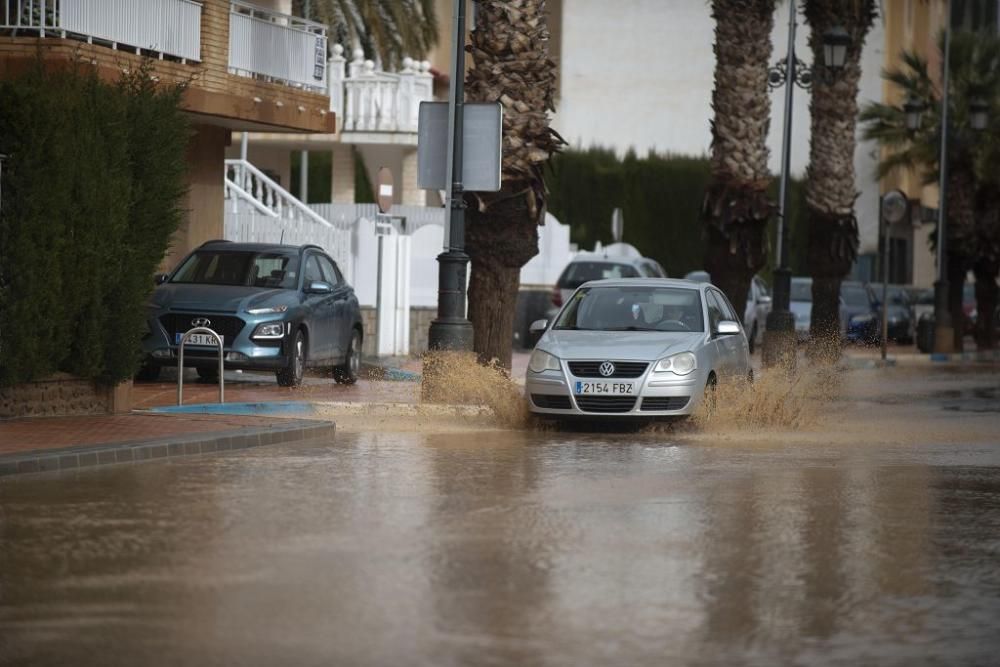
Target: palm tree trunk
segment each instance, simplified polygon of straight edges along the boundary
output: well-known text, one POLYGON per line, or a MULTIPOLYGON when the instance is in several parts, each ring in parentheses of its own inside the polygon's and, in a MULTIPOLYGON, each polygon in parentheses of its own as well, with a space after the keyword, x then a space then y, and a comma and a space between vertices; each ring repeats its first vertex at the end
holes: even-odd
POLYGON ((975 337, 978 349, 983 350, 991 350, 996 348, 997 342, 997 328, 996 315, 998 303, 998 293, 997 278, 1000 273, 1000 263, 995 258, 992 262, 984 257, 975 263, 973 269, 976 281, 975 286, 977 309, 978 313, 975 332, 975 337))
POLYGON ((712 15, 716 22, 714 50, 716 61, 714 77, 711 164, 712 180, 705 194, 701 216, 707 235, 705 266, 715 284, 723 290, 738 313, 743 313, 751 278, 767 263, 767 223, 774 209, 766 191, 771 178, 768 168, 767 134, 770 120, 770 100, 767 86, 768 64, 771 54, 771 37, 775 0, 712 0, 712 15))
POLYGON ((843 26, 852 37, 843 68, 829 77, 815 76, 812 84, 810 159, 807 174, 806 202, 808 233, 807 255, 809 272, 813 279, 813 300, 810 329, 812 357, 833 360, 840 356, 839 298, 841 283, 849 272, 857 256, 859 241, 857 221, 854 214, 855 190, 854 152, 856 141, 857 98, 861 73, 860 61, 866 35, 875 19, 875 0, 810 0, 805 3, 805 16, 811 30, 809 41, 814 63, 823 66, 823 33, 837 25, 843 26))
POLYGON ((474 329, 474 349, 481 363, 494 362, 507 369, 511 366, 514 317, 521 269, 538 251, 538 226, 543 220, 546 196, 541 167, 564 141, 549 126, 548 112, 552 110, 556 79, 554 62, 549 59, 545 0, 478 0, 476 25, 469 48, 474 66, 467 74, 466 92, 470 101, 499 102, 503 104, 503 179, 501 192, 468 194, 466 249, 472 261, 469 295, 469 317, 474 329))

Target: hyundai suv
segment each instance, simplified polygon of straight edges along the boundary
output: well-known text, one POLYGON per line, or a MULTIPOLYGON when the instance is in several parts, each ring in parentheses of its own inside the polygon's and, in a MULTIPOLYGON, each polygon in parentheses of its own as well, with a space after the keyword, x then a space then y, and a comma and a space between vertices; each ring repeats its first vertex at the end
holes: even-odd
MULTIPOLYGON (((176 366, 180 340, 191 328, 209 327, 223 338, 225 368, 274 371, 280 386, 300 385, 306 367, 331 367, 336 381, 351 385, 358 379, 363 332, 358 301, 352 287, 345 281, 337 265, 318 245, 299 246, 209 241, 190 253, 172 273, 158 275, 147 318, 148 331, 143 338, 144 361, 138 379, 155 380, 163 366, 176 366)), ((184 364, 196 368, 199 376, 210 381, 218 375, 218 348, 212 336, 193 334, 185 345, 184 364)))

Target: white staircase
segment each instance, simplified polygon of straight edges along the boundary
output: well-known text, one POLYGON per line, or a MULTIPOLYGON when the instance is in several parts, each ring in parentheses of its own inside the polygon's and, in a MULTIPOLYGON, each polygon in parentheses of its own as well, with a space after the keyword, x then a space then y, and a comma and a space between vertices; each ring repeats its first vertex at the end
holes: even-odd
POLYGON ((353 221, 332 223, 317 213, 249 162, 241 159, 226 159, 225 163, 224 192, 226 210, 225 221, 225 237, 231 241, 281 243, 296 245, 311 244, 319 245, 335 259, 346 276, 352 274, 352 233, 353 221))

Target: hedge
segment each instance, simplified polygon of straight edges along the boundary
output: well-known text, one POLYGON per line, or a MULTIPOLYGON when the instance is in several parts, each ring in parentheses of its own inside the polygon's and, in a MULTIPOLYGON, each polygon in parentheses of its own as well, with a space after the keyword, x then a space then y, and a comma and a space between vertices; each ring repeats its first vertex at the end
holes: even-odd
POLYGON ((0 385, 14 385, 63 371, 109 385, 133 377, 139 361, 140 342, 145 330, 145 305, 153 286, 152 276, 182 218, 182 201, 186 191, 186 149, 189 137, 189 125, 179 110, 182 86, 157 86, 148 63, 123 75, 116 84, 103 83, 89 67, 50 72, 38 64, 22 75, 0 83, 0 153, 6 154, 0 204, 0 385))
MULTIPOLYGON (((631 151, 620 159, 612 150, 597 147, 588 149, 569 149, 553 157, 546 178, 549 194, 548 207, 550 212, 571 228, 571 240, 582 249, 591 249, 598 240, 605 245, 612 242, 610 221, 615 207, 623 208, 624 228, 623 240, 636 246, 642 253, 658 260, 672 277, 681 277, 690 271, 701 269, 704 249, 703 229, 699 216, 703 195, 710 178, 708 158, 698 157, 651 154, 640 158, 631 151)), ((799 275, 804 269, 805 237, 796 230, 803 229, 800 212, 804 213, 804 182, 793 179, 791 183, 789 213, 792 226, 790 256, 793 272, 799 275)), ((775 179, 771 195, 777 199, 777 183, 775 179)), ((773 266, 763 272, 768 280, 773 266)))

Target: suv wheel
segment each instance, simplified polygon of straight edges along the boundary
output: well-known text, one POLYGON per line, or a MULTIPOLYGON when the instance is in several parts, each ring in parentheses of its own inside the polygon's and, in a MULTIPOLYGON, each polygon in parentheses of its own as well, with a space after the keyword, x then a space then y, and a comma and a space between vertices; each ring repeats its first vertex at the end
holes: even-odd
POLYGON ((756 319, 752 325, 749 337, 748 336, 749 353, 752 354, 755 352, 757 333, 757 324, 756 319))
POLYGON ((334 378, 338 383, 350 385, 356 383, 359 377, 360 369, 362 341, 360 331, 354 330, 345 360, 345 363, 334 368, 334 378))
POLYGON ((207 383, 218 382, 219 378, 218 367, 198 367, 196 369, 199 379, 207 383))
POLYGON ((135 379, 141 381, 154 381, 159 378, 161 371, 161 366, 154 364, 143 364, 136 373, 135 379))
POLYGON ((281 386, 290 387, 299 386, 302 382, 306 360, 305 338, 302 331, 298 330, 295 335, 291 346, 286 367, 276 372, 277 383, 281 386))

